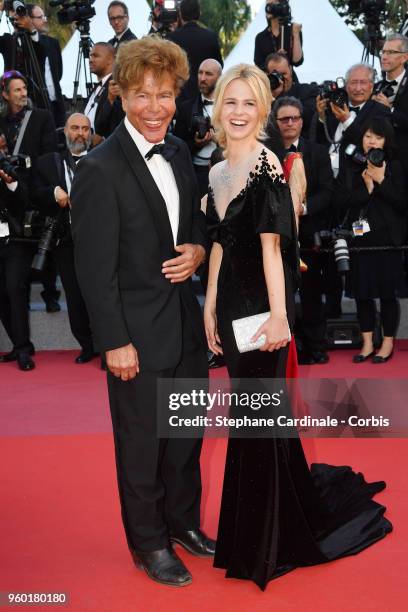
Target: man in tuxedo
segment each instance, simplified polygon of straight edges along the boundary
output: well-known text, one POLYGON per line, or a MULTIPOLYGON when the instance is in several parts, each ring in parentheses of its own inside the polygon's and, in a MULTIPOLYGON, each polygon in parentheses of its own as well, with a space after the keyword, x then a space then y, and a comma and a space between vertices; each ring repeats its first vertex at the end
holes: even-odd
MULTIPOLYGON (((299 213, 299 240, 301 248, 311 249, 314 245, 314 233, 326 229, 330 214, 330 208, 333 189, 333 178, 329 154, 324 146, 308 141, 301 136, 303 107, 300 101, 293 97, 282 97, 275 102, 273 108, 273 118, 282 138, 286 152, 297 151, 302 153, 307 183, 307 196, 299 213)), ((329 362, 329 357, 325 350, 326 320, 322 296, 324 292, 322 258, 320 253, 304 252, 302 258, 309 268, 302 275, 300 293, 302 312, 299 337, 302 344, 298 354, 300 364, 323 364, 329 362)))
POLYGON ((84 114, 89 118, 94 135, 93 144, 96 145, 111 134, 123 118, 123 112, 121 104, 117 94, 119 93, 116 83, 112 80, 112 73, 115 56, 115 50, 109 43, 99 42, 94 45, 91 50, 89 63, 91 72, 96 75, 98 82, 90 96, 84 110, 84 114))
MULTIPOLYGON (((30 157, 32 166, 40 155, 57 149, 57 144, 53 119, 51 113, 43 109, 28 109, 27 82, 25 77, 16 71, 10 71, 4 74, 0 82, 2 96, 6 112, 0 118, 0 133, 4 134, 5 148, 10 154, 17 152, 30 157)), ((27 244, 20 242, 15 244, 12 255, 20 261, 15 270, 15 284, 20 293, 19 306, 19 322, 18 330, 15 328, 12 334, 13 350, 0 358, 1 362, 17 361, 20 369, 26 371, 34 369, 35 364, 32 358, 34 348, 30 340, 28 317, 27 294, 27 286, 31 263, 34 252, 32 244, 27 244)), ((31 179, 30 170, 22 170, 18 182, 22 182, 29 186, 31 179)), ((12 326, 5 322, 6 330, 12 326)))
POLYGON ((74 359, 77 364, 87 363, 95 356, 88 314, 77 280, 74 263, 73 245, 70 226, 70 190, 77 163, 86 155, 91 143, 91 131, 89 119, 85 115, 78 113, 74 113, 67 120, 64 130, 67 148, 63 153, 49 153, 37 159, 32 196, 39 210, 46 216, 59 219, 58 226, 56 233, 59 239, 58 245, 53 247, 48 256, 54 261, 65 291, 71 331, 81 347, 81 354, 74 359))
POLYGON ((395 132, 399 158, 406 172, 408 173, 408 71, 406 68, 406 62, 408 62, 408 38, 400 34, 389 34, 380 53, 381 57, 381 66, 385 76, 380 86, 380 90, 377 94, 373 96, 373 100, 382 105, 384 109, 391 113, 390 120, 394 128, 395 132))
POLYGON ((273 80, 279 86, 273 87, 271 82, 271 90, 275 99, 288 96, 297 98, 301 101, 303 108, 303 130, 302 135, 307 136, 311 121, 315 112, 316 97, 318 93, 318 89, 316 85, 294 82, 293 77, 293 69, 286 55, 282 53, 272 53, 266 58, 265 65, 266 71, 268 75, 274 72, 279 73, 280 79, 277 74, 273 80))
POLYGON ((115 32, 115 36, 107 42, 116 50, 122 43, 130 40, 134 40, 137 38, 133 32, 129 29, 129 14, 127 5, 123 2, 115 0, 108 5, 108 18, 111 26, 115 32))
POLYGON ((37 5, 27 5, 28 14, 32 21, 39 35, 39 42, 44 47, 45 51, 44 81, 47 89, 53 115, 56 126, 61 128, 65 123, 65 108, 60 83, 63 73, 63 65, 60 45, 58 39, 48 36, 48 25, 47 18, 41 6, 37 5))
POLYGON ((199 67, 204 60, 210 58, 217 60, 222 67, 223 63, 219 41, 217 34, 211 30, 201 26, 198 22, 200 18, 200 5, 199 0, 181 0, 179 10, 182 26, 174 31, 168 34, 168 39, 176 43, 186 51, 189 60, 190 68, 190 76, 181 93, 180 101, 194 97, 199 94, 198 87, 198 71, 199 67))
MULTIPOLYGON (((10 10, 7 14, 14 28, 14 34, 6 33, 0 36, 0 53, 3 55, 5 72, 12 70, 16 70, 24 74, 27 80, 28 94, 38 108, 48 108, 49 102, 47 90, 44 81, 44 75, 46 55, 45 48, 40 43, 40 36, 35 24, 28 14, 24 15, 18 15, 14 10, 10 10), (32 53, 28 53, 31 47, 32 53)), ((4 1, 0 0, 0 13, 4 10, 4 1)))
POLYGON ((181 103, 177 112, 174 134, 185 141, 189 146, 199 187, 200 198, 206 194, 208 189, 208 179, 210 158, 212 153, 217 148, 215 133, 211 125, 212 112, 214 101, 214 93, 217 81, 221 75, 222 67, 218 60, 208 59, 200 64, 198 75, 198 82, 199 94, 193 98, 181 103), (203 135, 197 131, 197 121, 206 121, 208 129, 203 135))
POLYGON ((178 542, 194 555, 212 556, 216 545, 200 531, 200 439, 159 439, 157 435, 157 385, 161 378, 206 378, 208 373, 204 332, 201 311, 192 289, 191 276, 204 260, 207 244, 205 224, 188 147, 179 139, 166 133, 175 111, 175 98, 181 85, 188 77, 187 56, 177 45, 156 37, 146 37, 120 46, 116 59, 114 77, 121 90, 126 117, 111 137, 79 163, 71 191, 72 225, 78 278, 89 312, 94 339, 100 351, 106 353, 109 395, 115 443, 118 480, 123 519, 129 547, 135 559, 153 580, 169 585, 183 586, 191 582, 191 575, 172 548, 170 542, 178 542))
POLYGON ((361 63, 352 66, 346 73, 346 90, 348 97, 348 104, 344 104, 342 108, 331 102, 318 96, 316 103, 318 116, 316 136, 318 142, 326 145, 329 149, 334 176, 337 176, 344 160, 346 147, 350 144, 359 145, 367 124, 375 116, 381 116, 390 117, 390 110, 384 105, 372 99, 375 74, 373 67, 367 64, 361 63))

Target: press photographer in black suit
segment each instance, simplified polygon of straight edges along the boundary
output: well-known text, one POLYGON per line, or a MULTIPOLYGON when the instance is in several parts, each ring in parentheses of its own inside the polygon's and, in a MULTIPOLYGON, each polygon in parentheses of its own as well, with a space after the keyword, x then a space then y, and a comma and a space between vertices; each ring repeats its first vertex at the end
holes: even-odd
POLYGON ((318 93, 318 89, 316 85, 294 82, 293 79, 293 70, 286 56, 281 53, 273 53, 267 56, 265 63, 265 68, 268 75, 275 72, 277 73, 273 79, 273 84, 277 83, 278 87, 271 87, 272 93, 275 99, 288 96, 297 98, 301 101, 303 108, 303 122, 302 135, 307 136, 312 119, 315 113, 316 97, 318 93))
POLYGON ((94 45, 90 52, 90 59, 89 63, 91 72, 97 76, 98 83, 89 97, 83 113, 90 119, 91 127, 94 131, 93 144, 99 144, 103 139, 108 137, 114 130, 118 126, 124 115, 119 95, 119 89, 112 78, 112 73, 115 56, 115 50, 109 43, 99 42, 94 45))
POLYGON ((408 60, 408 38, 399 34, 390 34, 386 39, 383 48, 380 53, 381 57, 381 64, 382 68, 385 73, 385 77, 380 86, 383 91, 373 96, 373 100, 384 106, 384 108, 391 112, 391 122, 394 127, 399 158, 407 174, 408 174, 408 70, 406 70, 406 63, 408 60))
POLYGON ((59 240, 58 245, 54 246, 48 256, 53 259, 65 290, 68 314, 72 333, 81 347, 81 353, 74 361, 79 364, 89 362, 95 355, 87 310, 79 288, 75 270, 72 238, 70 224, 70 190, 77 164, 87 153, 91 143, 91 132, 89 118, 79 113, 75 113, 68 118, 64 130, 67 148, 63 153, 50 153, 40 157, 36 164, 32 196, 38 208, 44 215, 53 218, 59 217, 59 221, 56 236, 59 240))
POLYGON ((211 125, 212 108, 214 97, 215 86, 222 72, 222 68, 218 61, 213 59, 207 59, 200 65, 198 73, 198 85, 200 93, 192 99, 187 100, 180 104, 177 113, 174 134, 186 142, 190 149, 199 187, 200 198, 206 194, 208 189, 208 177, 211 154, 217 148, 215 133, 211 125), (197 130, 198 126, 204 132, 206 126, 208 128, 201 137, 197 130), (199 126, 203 124, 203 129, 199 126))
POLYGON ((52 37, 48 35, 48 22, 42 7, 38 5, 27 5, 28 14, 39 34, 39 42, 45 49, 44 81, 46 86, 56 127, 62 127, 65 123, 65 107, 60 84, 63 74, 63 65, 60 44, 57 38, 52 37))
POLYGON ((94 338, 99 350, 106 353, 109 393, 116 452, 119 489, 127 541, 135 559, 154 581, 181 587, 191 582, 191 575, 170 545, 170 540, 180 543, 193 554, 207 557, 214 554, 215 544, 200 531, 200 439, 159 439, 157 433, 157 383, 162 378, 206 378, 208 373, 205 338, 201 310, 192 290, 191 276, 204 260, 207 246, 206 227, 188 147, 178 138, 166 134, 175 112, 175 97, 188 75, 187 55, 177 45, 157 37, 148 36, 121 46, 117 54, 114 76, 121 89, 126 118, 109 139, 86 156, 78 165, 71 192, 73 237, 78 280, 88 308, 94 338))
POLYGON ((289 5, 289 2, 278 0, 266 0, 265 7, 265 14, 267 21, 267 27, 262 31, 258 33, 255 39, 254 62, 262 71, 266 69, 265 62, 268 55, 272 53, 282 52, 286 55, 291 66, 298 66, 302 64, 304 60, 303 56, 302 41, 301 24, 293 23, 289 26, 283 26, 284 36, 282 41, 282 27, 280 19, 272 16, 270 10, 270 5, 289 5))
MULTIPOLYGON (((339 175, 339 184, 334 196, 336 205, 346 215, 344 224, 346 228, 352 230, 354 235, 352 247, 398 247, 405 243, 407 236, 407 221, 408 205, 405 173, 396 153, 393 128, 386 119, 375 117, 370 122, 359 144, 359 152, 367 155, 373 148, 376 155, 383 153, 381 159, 368 158, 366 162, 352 159, 346 166, 346 171, 339 175)), ((397 330, 399 315, 398 297, 406 293, 401 251, 391 250, 371 250, 352 253, 348 287, 356 301, 358 318, 363 338, 363 346, 360 354, 354 356, 354 363, 362 363, 373 355, 372 361, 377 364, 386 362, 393 355, 393 343, 397 330), (380 299, 381 308, 380 313, 384 337, 379 351, 374 355, 373 336, 376 314, 375 299, 380 299)))
POLYGON ((343 162, 345 148, 350 144, 358 145, 369 121, 376 116, 390 117, 390 109, 371 98, 373 92, 375 73, 374 69, 369 65, 360 63, 352 66, 346 73, 345 86, 349 102, 341 107, 318 96, 316 104, 318 116, 316 136, 318 142, 327 146, 330 154, 333 172, 336 178, 343 162))
MULTIPOLYGON (((0 131, 5 137, 7 149, 9 153, 17 152, 30 157, 32 166, 40 155, 57 150, 55 127, 51 113, 43 109, 30 108, 27 92, 27 83, 25 77, 16 71, 8 71, 0 81, 2 97, 2 103, 0 111, 0 131)), ((25 303, 26 318, 21 328, 21 334, 17 337, 15 333, 12 338, 14 346, 13 351, 2 357, 1 361, 17 361, 21 370, 29 370, 34 368, 34 363, 30 355, 34 349, 29 336, 27 294, 27 283, 30 271, 30 266, 34 252, 33 247, 30 243, 20 243, 16 248, 19 252, 21 265, 18 269, 18 276, 16 280, 24 297, 25 303)), ((20 174, 18 183, 30 184, 32 171, 26 171, 20 174)))
MULTIPOLYGON (((314 234, 326 228, 330 216, 331 200, 333 192, 333 177, 327 149, 321 145, 311 142, 301 136, 303 107, 300 101, 292 97, 282 97, 275 101, 272 112, 273 123, 281 135, 286 152, 296 151, 301 153, 305 169, 307 184, 306 200, 303 204, 299 219, 299 240, 301 248, 311 249, 314 245, 314 234)), ((298 356, 300 364, 325 364, 329 359, 325 349, 326 320, 322 296, 324 292, 321 257, 318 253, 304 252, 301 259, 307 264, 308 270, 302 273, 300 292, 302 315, 299 337, 302 345, 298 356)))
POLYGON ((127 5, 123 2, 115 0, 108 5, 108 18, 111 26, 115 32, 115 36, 107 42, 109 42, 115 50, 123 43, 137 38, 129 28, 129 14, 127 5))
POLYGON ((199 67, 204 60, 210 58, 217 60, 222 67, 223 63, 219 41, 217 34, 211 30, 201 26, 198 22, 200 18, 200 4, 199 0, 181 0, 179 10, 182 26, 174 31, 168 34, 168 39, 176 43, 186 51, 190 66, 190 76, 181 93, 180 100, 192 98, 198 94, 198 71, 199 67))

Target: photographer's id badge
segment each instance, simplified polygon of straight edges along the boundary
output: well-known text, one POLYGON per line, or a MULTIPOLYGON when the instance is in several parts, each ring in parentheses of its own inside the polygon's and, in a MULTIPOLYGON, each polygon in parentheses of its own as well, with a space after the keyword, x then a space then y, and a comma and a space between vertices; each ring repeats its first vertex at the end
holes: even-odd
POLYGON ((366 233, 370 232, 370 227, 368 221, 365 219, 360 219, 357 221, 353 222, 352 227, 353 233, 355 237, 361 236, 365 234, 366 233))

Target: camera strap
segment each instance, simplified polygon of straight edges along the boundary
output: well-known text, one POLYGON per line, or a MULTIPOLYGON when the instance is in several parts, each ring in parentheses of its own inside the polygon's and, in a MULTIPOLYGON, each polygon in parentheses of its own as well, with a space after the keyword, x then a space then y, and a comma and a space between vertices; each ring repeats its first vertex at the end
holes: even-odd
POLYGON ((27 110, 21 123, 20 126, 17 139, 14 147, 13 154, 14 155, 18 155, 27 126, 30 118, 32 114, 32 110, 27 110))

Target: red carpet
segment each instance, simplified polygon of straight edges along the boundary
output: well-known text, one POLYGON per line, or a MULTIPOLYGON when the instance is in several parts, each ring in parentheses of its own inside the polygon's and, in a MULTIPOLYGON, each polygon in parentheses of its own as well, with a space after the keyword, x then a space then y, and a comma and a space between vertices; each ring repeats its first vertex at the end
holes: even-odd
MULTIPOLYGON (((132 564, 126 547, 116 490, 113 453, 104 376, 97 361, 84 366, 74 365, 74 352, 46 352, 38 354, 35 372, 22 373, 12 364, 1 364, 1 409, 0 414, 2 503, 0 509, 0 591, 37 592, 67 592, 70 598, 67 608, 78 611, 119 612, 192 611, 209 612, 289 610, 316 611, 405 611, 408 592, 406 581, 408 491, 408 442, 400 439, 333 439, 306 441, 308 456, 315 460, 336 464, 347 464, 364 473, 368 480, 385 479, 388 488, 375 498, 388 507, 387 517, 395 524, 393 534, 359 555, 324 565, 299 569, 271 583, 264 594, 250 582, 225 579, 222 571, 213 569, 210 560, 197 559, 180 550, 180 554, 193 573, 194 584, 183 589, 174 589, 153 583, 132 564)), ((406 378, 408 360, 407 343, 400 343, 393 360, 382 366, 367 364, 352 366, 349 351, 332 353, 330 365, 300 368, 300 376, 353 376, 368 377, 406 378)), ((206 440, 202 457, 203 477, 203 527, 215 537, 223 471, 225 440, 206 440)), ((33 607, 19 606, 24 611, 33 607)))

